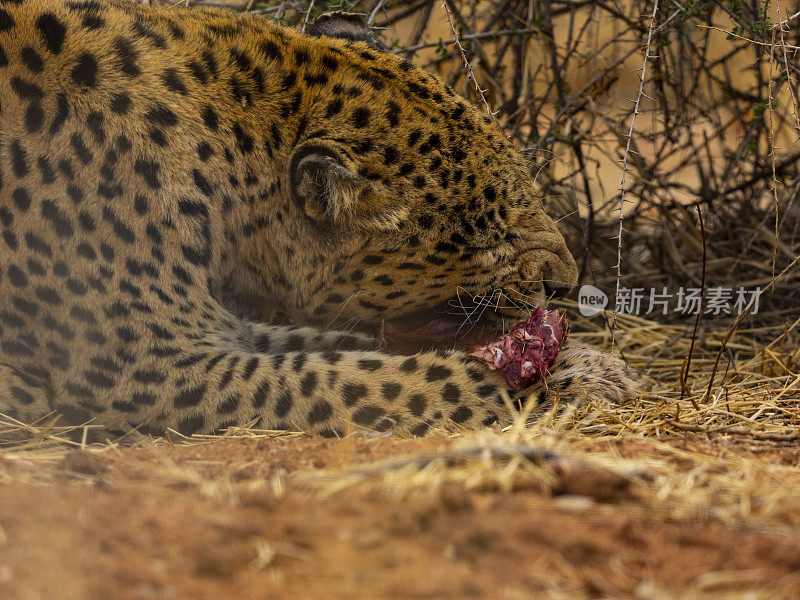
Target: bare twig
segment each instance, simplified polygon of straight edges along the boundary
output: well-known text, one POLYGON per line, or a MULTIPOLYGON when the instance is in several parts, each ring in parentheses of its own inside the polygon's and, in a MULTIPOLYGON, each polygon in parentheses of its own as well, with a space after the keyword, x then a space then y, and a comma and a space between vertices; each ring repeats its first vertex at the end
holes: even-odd
POLYGON ((387 0, 379 0, 378 2, 370 14, 366 23, 370 26, 372 26, 376 17, 378 13, 383 7, 386 1, 387 0))
POLYGON ((306 11, 301 30, 301 32, 305 33, 307 26, 309 21, 310 15, 314 7, 315 0, 310 0, 308 7, 306 11))
POLYGON ((442 0, 442 6, 446 15, 448 23, 450 27, 454 42, 458 49, 468 78, 473 84, 482 102, 486 109, 487 113, 494 123, 499 126, 495 118, 495 114, 491 109, 483 89, 478 82, 474 73, 474 67, 467 58, 465 50, 460 42, 460 38, 453 21, 451 10, 448 4, 448 0, 442 0))
MULTIPOLYGON (((617 238, 617 255, 616 272, 617 276, 615 294, 615 298, 619 298, 620 288, 620 281, 622 257, 624 212, 626 187, 626 178, 628 171, 628 163, 636 120, 638 114, 646 79, 646 73, 648 61, 651 57, 650 52, 651 43, 658 9, 659 0, 655 0, 644 50, 644 58, 640 72, 638 93, 635 101, 622 162, 622 172, 620 188, 619 215, 619 222, 617 238)), ((611 328, 612 348, 616 339, 617 310, 615 305, 611 328)))
POLYGON ((702 249, 701 298, 694 324, 689 350, 684 363, 682 367, 680 380, 681 392, 681 399, 688 395, 695 410, 699 410, 699 406, 694 399, 687 385, 687 381, 690 371, 698 330, 699 324, 704 308, 704 301, 706 284, 707 260, 707 247, 705 229, 702 212, 698 203, 696 206, 703 244, 702 249))

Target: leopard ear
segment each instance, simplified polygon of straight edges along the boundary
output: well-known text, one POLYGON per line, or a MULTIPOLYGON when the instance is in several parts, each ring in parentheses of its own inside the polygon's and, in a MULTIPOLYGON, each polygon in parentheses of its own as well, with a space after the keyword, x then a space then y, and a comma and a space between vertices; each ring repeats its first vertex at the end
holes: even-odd
POLYGON ((334 150, 323 146, 310 145, 302 148, 295 152, 290 165, 290 178, 292 195, 295 202, 306 216, 319 223, 336 221, 343 215, 352 211, 365 188, 366 182, 358 175, 347 168, 334 150))
POLYGON ((366 24, 361 16, 357 14, 338 11, 322 15, 310 24, 306 31, 310 35, 317 37, 323 36, 347 40, 364 42, 377 50, 388 52, 388 48, 379 40, 371 28, 366 24))

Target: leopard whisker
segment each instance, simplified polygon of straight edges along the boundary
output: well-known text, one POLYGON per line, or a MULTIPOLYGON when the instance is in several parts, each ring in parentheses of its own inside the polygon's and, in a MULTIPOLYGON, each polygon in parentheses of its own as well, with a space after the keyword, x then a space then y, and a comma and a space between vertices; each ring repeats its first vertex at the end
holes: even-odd
POLYGON ((342 313, 346 307, 349 302, 357 297, 361 292, 360 290, 356 290, 353 294, 343 300, 339 305, 337 309, 331 317, 328 323, 321 331, 327 331, 334 324, 336 320, 342 313))

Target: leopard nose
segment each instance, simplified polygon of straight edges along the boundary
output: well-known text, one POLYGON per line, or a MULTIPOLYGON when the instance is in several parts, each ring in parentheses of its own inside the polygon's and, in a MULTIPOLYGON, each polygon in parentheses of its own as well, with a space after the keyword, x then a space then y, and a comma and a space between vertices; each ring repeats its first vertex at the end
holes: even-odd
POLYGON ((549 281, 543 281, 542 284, 546 296, 551 297, 560 298, 566 296, 571 290, 573 286, 559 282, 549 281))

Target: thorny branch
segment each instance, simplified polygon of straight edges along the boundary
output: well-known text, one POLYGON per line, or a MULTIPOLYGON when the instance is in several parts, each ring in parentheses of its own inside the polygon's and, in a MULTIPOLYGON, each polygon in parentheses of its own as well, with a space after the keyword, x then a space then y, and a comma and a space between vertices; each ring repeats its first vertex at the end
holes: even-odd
MULTIPOLYGON (((650 50, 659 2, 655 0, 647 36, 647 40, 644 47, 644 57, 641 69, 638 93, 634 103, 625 149, 622 161, 622 171, 620 187, 619 214, 619 225, 617 237, 616 288, 615 297, 620 297, 621 269, 623 240, 622 242, 626 186, 626 178, 628 171, 628 158, 632 151, 631 147, 635 128, 636 119, 639 113, 639 109, 644 92, 643 92, 646 79, 648 61, 651 57, 650 50)), ((615 304, 611 328, 612 347, 615 341, 617 318, 617 308, 615 304)))
POLYGON ((468 79, 472 82, 479 97, 491 119, 497 124, 494 113, 491 108, 485 96, 483 89, 475 77, 474 68, 472 64, 467 58, 466 52, 461 42, 453 20, 453 16, 447 0, 442 0, 442 9, 444 10, 453 38, 453 42, 459 51, 468 79))

